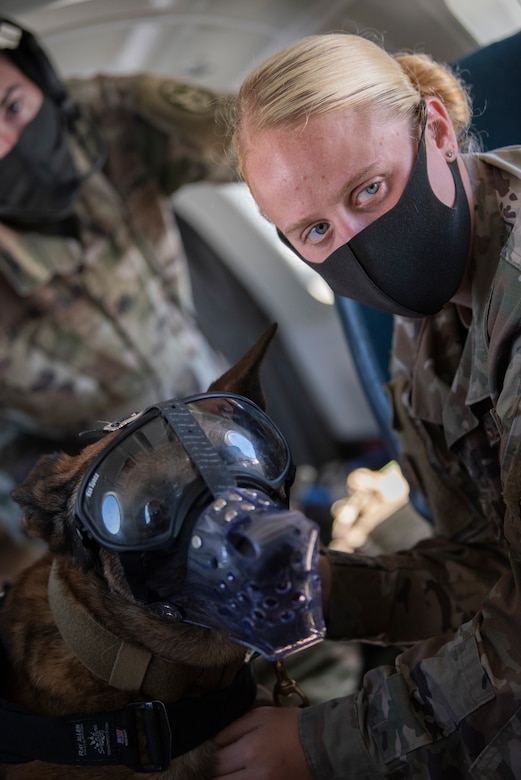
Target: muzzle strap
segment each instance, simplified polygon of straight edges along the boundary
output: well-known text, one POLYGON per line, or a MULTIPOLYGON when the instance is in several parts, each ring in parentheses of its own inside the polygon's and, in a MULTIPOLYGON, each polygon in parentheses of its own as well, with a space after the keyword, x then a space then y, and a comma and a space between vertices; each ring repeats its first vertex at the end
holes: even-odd
POLYGON ((154 697, 181 698, 200 675, 200 670, 177 661, 171 661, 152 654, 145 648, 124 642, 93 618, 91 614, 69 594, 65 583, 59 576, 55 560, 49 576, 48 591, 49 604, 55 621, 63 640, 86 668, 102 680, 121 690, 140 692, 142 696, 154 697))
POLYGON ((122 642, 118 648, 114 661, 108 682, 110 686, 123 690, 129 690, 129 681, 131 685, 130 690, 138 690, 142 687, 148 667, 152 658, 152 654, 148 651, 133 644, 122 642))

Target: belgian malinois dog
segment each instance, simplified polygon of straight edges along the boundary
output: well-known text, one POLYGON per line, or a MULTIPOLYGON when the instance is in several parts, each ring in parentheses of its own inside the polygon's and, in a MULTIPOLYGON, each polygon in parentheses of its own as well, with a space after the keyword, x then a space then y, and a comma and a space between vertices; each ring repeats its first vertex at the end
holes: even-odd
MULTIPOLYGON (((21 763, 0 764, 0 777, 27 780, 85 780, 147 777, 182 780, 203 780, 212 776, 214 748, 210 737, 253 705, 256 689, 248 670, 248 647, 231 640, 226 632, 176 620, 171 616, 145 609, 130 586, 125 558, 78 530, 74 515, 80 483, 93 462, 119 433, 117 429, 86 445, 79 455, 60 453, 42 456, 23 484, 16 488, 12 495, 21 506, 28 535, 44 540, 50 551, 18 575, 6 593, 0 612, 0 636, 5 650, 3 700, 12 710, 12 742, 15 755, 23 742, 30 751, 21 763), (174 709, 170 719, 171 738, 178 748, 164 759, 165 707, 174 709), (50 723, 60 727, 56 738, 46 730, 50 723), (35 745, 46 750, 43 761, 35 745), (19 709, 29 718, 19 721, 19 709)), ((241 395, 263 408, 264 402, 258 370, 277 326, 272 326, 235 366, 213 383, 208 390, 241 395)), ((156 459, 150 468, 157 473, 163 465, 156 459)), ((137 483, 137 473, 129 484, 137 483)))

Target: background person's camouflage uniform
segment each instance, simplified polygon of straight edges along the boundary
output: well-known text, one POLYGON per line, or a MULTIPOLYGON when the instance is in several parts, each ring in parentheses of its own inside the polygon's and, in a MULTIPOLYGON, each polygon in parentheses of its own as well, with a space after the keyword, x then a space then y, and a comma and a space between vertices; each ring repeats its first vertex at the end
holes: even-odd
POLYGON ((214 354, 198 328, 194 314, 187 266, 168 196, 184 183, 200 180, 222 181, 233 177, 216 117, 225 100, 210 91, 165 78, 141 75, 133 77, 104 77, 68 82, 71 97, 91 115, 107 146, 107 161, 103 171, 85 181, 75 207, 75 222, 65 235, 15 230, 0 222, 0 494, 5 506, 0 518, 7 522, 17 511, 8 501, 9 490, 23 475, 38 451, 58 448, 68 437, 72 442, 79 431, 96 426, 99 420, 112 420, 162 399, 203 390, 221 372, 225 362, 214 354))
POLYGON ((407 551, 372 557, 328 551, 334 574, 328 637, 388 642, 410 647, 397 657, 396 664, 369 671, 358 693, 305 709, 301 715, 301 737, 316 778, 372 779, 382 777, 447 780, 472 777, 482 780, 521 778, 521 444, 521 148, 513 148, 466 159, 474 190, 476 222, 472 261, 472 321, 452 303, 432 318, 396 321, 391 387, 397 424, 407 455, 406 473, 415 474, 428 496, 433 511, 435 535, 407 551))

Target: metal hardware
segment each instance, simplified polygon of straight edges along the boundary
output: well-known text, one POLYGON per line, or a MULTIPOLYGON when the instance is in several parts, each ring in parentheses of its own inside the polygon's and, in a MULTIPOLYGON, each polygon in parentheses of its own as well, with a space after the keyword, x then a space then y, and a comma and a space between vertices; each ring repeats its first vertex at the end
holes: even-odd
POLYGON ((293 705, 289 699, 294 695, 299 701, 298 707, 304 707, 309 706, 309 700, 307 696, 294 679, 290 678, 287 673, 283 660, 279 660, 274 663, 275 674, 277 679, 273 691, 273 699, 276 706, 284 706, 293 705))

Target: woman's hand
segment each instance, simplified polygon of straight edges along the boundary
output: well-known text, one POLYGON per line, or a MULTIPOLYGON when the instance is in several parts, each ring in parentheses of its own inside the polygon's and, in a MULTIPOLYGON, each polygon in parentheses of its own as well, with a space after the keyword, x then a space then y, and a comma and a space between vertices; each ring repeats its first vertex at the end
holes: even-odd
POLYGON ((215 737, 214 741, 217 746, 217 768, 215 778, 222 780, 314 780, 299 739, 298 724, 299 709, 295 707, 260 707, 254 709, 228 726, 215 737))

